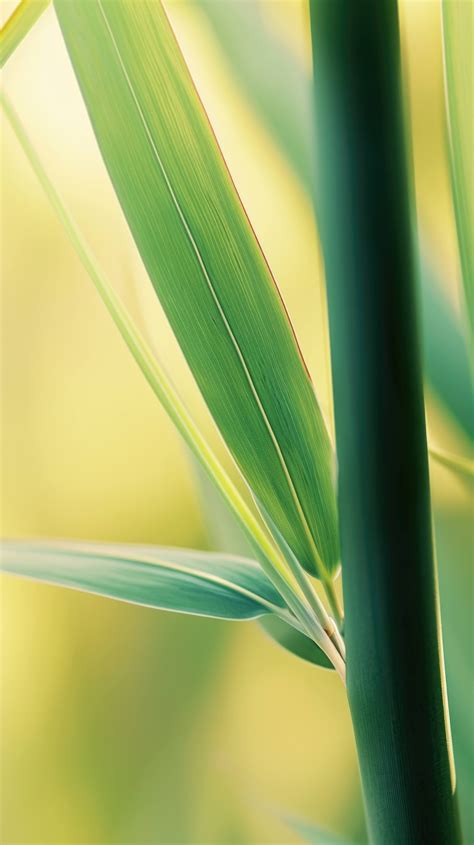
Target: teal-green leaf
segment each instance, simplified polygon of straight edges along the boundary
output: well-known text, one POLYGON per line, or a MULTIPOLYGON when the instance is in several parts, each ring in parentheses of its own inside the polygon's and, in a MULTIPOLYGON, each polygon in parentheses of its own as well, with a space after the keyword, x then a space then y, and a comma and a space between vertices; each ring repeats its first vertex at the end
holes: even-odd
POLYGON ((282 619, 273 614, 262 617, 259 621, 259 623, 267 635, 286 650, 306 661, 327 669, 334 669, 334 666, 324 652, 314 642, 294 628, 282 619))
POLYGON ((216 553, 150 546, 43 540, 12 540, 1 543, 2 571, 7 573, 149 607, 178 612, 232 620, 254 619, 283 607, 282 600, 257 563, 246 558, 216 553))
POLYGON ((339 561, 336 500, 333 485, 333 454, 328 434, 282 301, 237 194, 160 2, 138 2, 88 0, 87 4, 56 0, 55 9, 106 166, 151 280, 207 404, 246 480, 303 565, 312 573, 332 572, 339 561))
POLYGON ((473 55, 474 33, 474 6, 469 0, 443 0, 442 8, 447 107, 449 130, 452 187, 462 273, 470 328, 474 334, 474 131, 473 106, 473 55))

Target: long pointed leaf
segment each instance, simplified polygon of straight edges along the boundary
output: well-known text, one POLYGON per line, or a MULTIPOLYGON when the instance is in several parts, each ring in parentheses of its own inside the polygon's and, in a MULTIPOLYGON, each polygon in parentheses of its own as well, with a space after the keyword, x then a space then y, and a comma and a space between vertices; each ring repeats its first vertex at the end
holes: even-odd
POLYGON ((72 588, 149 607, 226 619, 254 619, 264 614, 281 611, 284 606, 281 598, 258 565, 249 559, 216 553, 133 545, 38 540, 34 541, 5 541, 2 545, 2 571, 59 586, 72 588))
POLYGON ((140 3, 56 0, 59 21, 108 170, 151 279, 203 395, 244 476, 299 559, 311 572, 333 571, 339 558, 332 466, 333 457, 328 434, 279 294, 239 201, 161 4, 144 0, 140 3))

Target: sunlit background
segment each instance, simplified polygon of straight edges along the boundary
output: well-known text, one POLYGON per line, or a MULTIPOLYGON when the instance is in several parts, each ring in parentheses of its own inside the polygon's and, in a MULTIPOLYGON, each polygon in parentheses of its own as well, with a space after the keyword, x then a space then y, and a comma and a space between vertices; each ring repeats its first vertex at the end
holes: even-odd
MULTIPOLYGON (((299 839, 281 819, 295 815, 356 837, 363 837, 363 818, 353 737, 344 691, 335 674, 308 665, 277 648, 254 623, 227 623, 176 616, 3 577, 2 590, 2 843, 36 843, 292 843, 299 839)), ((2 129, 2 528, 4 536, 47 536, 156 543, 209 548, 224 536, 185 449, 124 346, 64 234, 8 126, 2 129)), ((241 196, 283 294, 327 418, 331 425, 330 384, 321 261, 310 198, 239 80, 207 10, 182 0, 165 5, 241 196)), ((104 169, 52 9, 46 12, 6 66, 2 80, 53 178, 96 254, 218 450, 224 452, 151 289, 104 169)), ((404 54, 414 137, 417 206, 423 238, 456 314, 460 312, 459 270, 447 165, 439 2, 402 3, 404 54)), ((466 842, 474 841, 474 824, 470 814, 473 784, 471 576, 472 552, 472 499, 465 483, 447 470, 432 465, 432 481, 451 707, 466 842)), ((311 74, 308 10, 301 0, 263 0, 260 11, 270 36, 311 74)), ((428 396, 430 440, 439 446, 467 455, 468 445, 446 413, 428 396)), ((16 4, 4 3, 3 16, 16 4)))

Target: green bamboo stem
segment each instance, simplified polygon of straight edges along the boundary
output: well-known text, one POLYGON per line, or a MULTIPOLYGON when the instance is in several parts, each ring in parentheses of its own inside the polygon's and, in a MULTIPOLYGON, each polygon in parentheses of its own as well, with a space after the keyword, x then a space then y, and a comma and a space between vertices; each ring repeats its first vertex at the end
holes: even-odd
POLYGON ((328 290, 339 478, 339 496, 348 664, 348 692, 358 750, 370 838, 376 845, 450 845, 459 841, 447 711, 432 540, 427 451, 415 298, 415 257, 412 243, 411 190, 404 139, 397 0, 311 0, 317 137, 316 148, 318 205, 328 290))

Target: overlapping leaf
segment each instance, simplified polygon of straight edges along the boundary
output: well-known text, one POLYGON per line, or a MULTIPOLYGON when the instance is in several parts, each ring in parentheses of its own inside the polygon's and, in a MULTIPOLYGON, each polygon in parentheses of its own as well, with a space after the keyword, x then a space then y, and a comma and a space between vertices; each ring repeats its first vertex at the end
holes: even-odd
POLYGON ((335 499, 332 481, 332 452, 327 432, 282 302, 238 198, 160 2, 139 3, 59 0, 54 5, 107 168, 151 279, 203 395, 233 455, 257 497, 300 560, 311 571, 333 571, 339 559, 335 499))
POLYGON ((148 546, 40 540, 36 541, 5 541, 2 545, 2 571, 59 586, 72 588, 148 607, 225 619, 251 619, 280 610, 284 605, 281 598, 258 565, 249 559, 224 554, 148 546))

